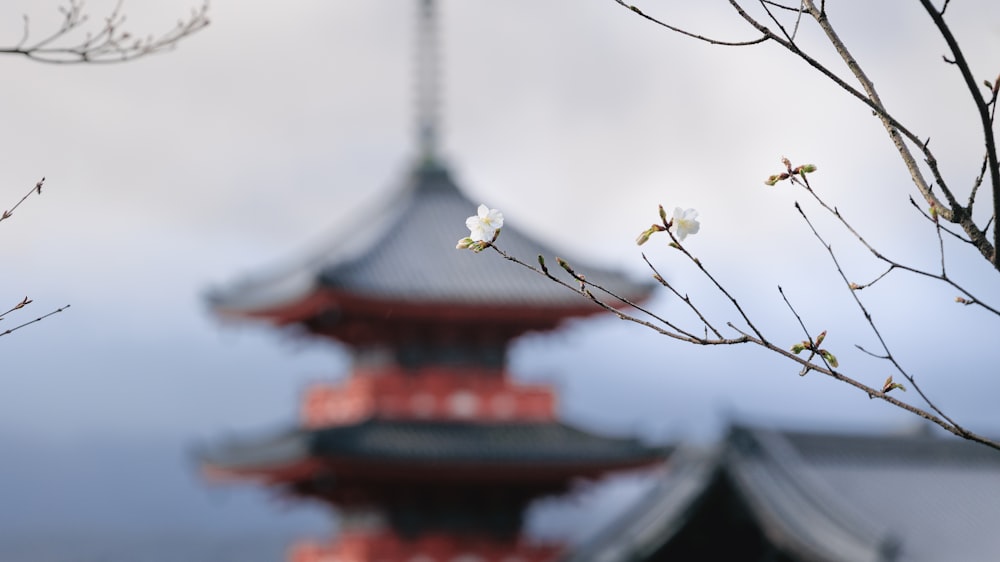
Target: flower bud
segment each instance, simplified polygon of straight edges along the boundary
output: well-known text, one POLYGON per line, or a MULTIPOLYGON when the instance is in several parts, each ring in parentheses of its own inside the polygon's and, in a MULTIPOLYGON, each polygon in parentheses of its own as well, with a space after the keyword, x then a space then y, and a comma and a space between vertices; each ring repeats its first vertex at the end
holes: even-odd
POLYGON ((584 280, 583 276, 577 274, 573 268, 563 259, 556 256, 557 264, 575 279, 579 281, 583 281, 584 280))
POLYGON ((817 337, 815 343, 815 347, 819 347, 821 345, 825 338, 827 334, 826 330, 823 330, 817 337))
POLYGON ((839 364, 836 358, 833 354, 826 350, 819 350, 819 352, 827 363, 833 368, 838 368, 839 364))
POLYGON ((459 240, 456 245, 456 249, 468 249, 474 242, 470 237, 466 237, 459 240))
POLYGON ((891 374, 886 380, 883 385, 882 390, 883 393, 887 393, 897 388, 905 392, 906 388, 902 384, 894 382, 891 374))
POLYGON ((773 186, 780 181, 787 179, 790 176, 786 173, 782 173, 780 174, 772 175, 768 177, 768 179, 764 182, 766 185, 773 186))

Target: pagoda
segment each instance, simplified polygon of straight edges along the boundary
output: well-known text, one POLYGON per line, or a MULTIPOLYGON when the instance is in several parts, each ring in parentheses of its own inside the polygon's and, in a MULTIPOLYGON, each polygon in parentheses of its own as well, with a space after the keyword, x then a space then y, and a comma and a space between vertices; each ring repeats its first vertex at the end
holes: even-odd
MULTIPOLYGON (((566 288, 496 256, 455 250, 455 242, 466 234, 465 220, 478 206, 463 194, 437 152, 436 88, 433 69, 433 8, 431 0, 421 0, 419 157, 406 179, 389 194, 389 203, 344 229, 344 235, 292 264, 211 291, 207 301, 220 318, 264 322, 341 342, 350 351, 353 368, 344 382, 315 384, 304 391, 298 426, 267 438, 223 443, 202 456, 205 472, 214 478, 250 480, 337 507, 341 525, 334 541, 294 545, 288 557, 293 562, 419 561, 424 562, 531 562, 551 560, 560 554, 560 545, 528 541, 522 529, 524 511, 532 499, 565 491, 576 478, 595 478, 609 471, 662 462, 666 449, 646 446, 636 440, 595 435, 558 421, 555 394, 548 386, 515 383, 506 367, 509 343, 523 333, 552 330, 566 319, 601 312, 600 308, 566 288)), ((651 286, 633 282, 618 272, 575 264, 588 278, 635 302, 647 296, 651 286)), ((511 226, 502 228, 502 248, 516 256, 555 255, 548 248, 511 226)))

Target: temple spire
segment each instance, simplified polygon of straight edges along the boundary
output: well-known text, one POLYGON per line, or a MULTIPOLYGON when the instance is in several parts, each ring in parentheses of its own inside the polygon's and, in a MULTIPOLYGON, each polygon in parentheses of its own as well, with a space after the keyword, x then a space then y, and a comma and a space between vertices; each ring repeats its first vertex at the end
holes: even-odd
POLYGON ((417 40, 416 81, 417 91, 416 110, 419 159, 427 164, 439 161, 438 149, 440 124, 439 119, 440 88, 439 79, 439 57, 435 0, 419 0, 417 40))

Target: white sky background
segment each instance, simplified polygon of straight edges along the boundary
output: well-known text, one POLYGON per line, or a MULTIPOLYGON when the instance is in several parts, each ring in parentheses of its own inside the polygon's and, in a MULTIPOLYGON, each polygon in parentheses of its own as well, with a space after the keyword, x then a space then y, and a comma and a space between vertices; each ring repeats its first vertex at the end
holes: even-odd
MULTIPOLYGON (((112 66, 56 66, 0 57, 3 70, 0 193, 9 207, 43 174, 47 186, 0 226, 1 294, 13 304, 26 293, 36 301, 15 322, 71 302, 69 311, 1 340, 0 437, 10 443, 76 443, 102 439, 160 439, 184 455, 184 446, 291 424, 304 381, 344 374, 347 364, 334 347, 305 345, 269 331, 221 326, 207 315, 200 297, 206 289, 279 261, 318 239, 403 178, 414 151, 412 78, 414 2, 246 2, 215 0, 211 9, 212 25, 169 54, 112 66)), ((819 165, 812 184, 889 254, 934 268, 936 237, 905 200, 914 191, 880 124, 863 108, 775 45, 728 50, 672 35, 607 0, 442 2, 444 152, 470 198, 504 210, 506 220, 575 256, 647 275, 633 238, 657 218, 655 205, 696 207, 703 229, 686 244, 730 288, 775 341, 791 344, 803 338, 774 287, 781 283, 812 331, 829 330, 827 342, 845 368, 876 387, 891 370, 851 350, 856 342, 874 348, 874 339, 833 274, 829 259, 791 206, 806 197, 784 184, 768 189, 761 181, 781 169, 780 157, 819 165)), ((566 419, 592 428, 663 439, 716 437, 730 417, 794 426, 897 430, 916 420, 822 376, 797 377, 795 366, 753 349, 705 349, 681 345, 611 318, 576 323, 559 334, 527 338, 515 351, 512 368, 526 379, 555 383, 566 419)), ((945 50, 925 15, 901 3, 829 2, 829 13, 893 110, 935 149, 952 186, 970 186, 983 153, 974 115, 956 70, 940 62, 945 50)), ((974 429, 997 433, 996 317, 952 303, 955 291, 899 275, 862 294, 893 349, 942 408, 974 429)), ((954 1, 947 12, 979 79, 993 79, 1000 69, 1000 3, 954 1)), ((644 3, 649 12, 717 37, 755 37, 721 2, 644 3)), ((708 291, 695 271, 655 238, 644 248, 664 274, 723 322, 736 316, 708 291)), ((6 2, 0 22, 0 44, 16 43, 21 33, 20 13, 29 13, 35 34, 56 25, 56 2, 6 2)), ((139 33, 164 29, 188 11, 191 1, 128 1, 129 28, 139 33)), ((996 307, 1000 302, 996 275, 967 249, 949 248, 951 269, 996 307)), ((806 205, 859 283, 880 272, 833 223, 806 205)), ((684 318, 680 304, 660 297, 651 304, 670 318, 684 318)), ((97 18, 114 3, 91 1, 88 9, 97 18)))

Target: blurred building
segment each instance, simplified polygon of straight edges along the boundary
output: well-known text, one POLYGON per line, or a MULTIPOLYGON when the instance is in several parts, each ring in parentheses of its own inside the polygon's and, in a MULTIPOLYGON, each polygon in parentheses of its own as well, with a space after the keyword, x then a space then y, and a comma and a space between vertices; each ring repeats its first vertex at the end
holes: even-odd
MULTIPOLYGON (((454 243, 465 234, 465 219, 476 210, 436 159, 424 158, 392 197, 390 206, 349 226, 344 237, 292 267, 241 282, 211 294, 213 311, 225 318, 265 321, 345 343, 354 357, 351 378, 342 384, 319 384, 307 390, 301 408, 301 426, 268 439, 225 444, 205 457, 206 470, 215 477, 252 479, 299 496, 318 499, 340 508, 342 527, 336 541, 297 546, 291 555, 293 561, 427 560, 540 561, 559 555, 562 545, 528 543, 521 534, 523 513, 531 499, 564 491, 575 478, 594 478, 608 471, 662 462, 667 449, 595 435, 557 421, 555 394, 547 386, 515 384, 505 366, 509 341, 528 331, 550 330, 566 318, 601 312, 595 304, 540 275, 492 255, 457 250, 454 243)), ((585 266, 588 278, 631 300, 642 300, 650 288, 610 271, 585 266)), ((554 255, 549 249, 507 226, 500 237, 506 250, 518 256, 554 255)), ((561 268, 556 268, 565 281, 574 282, 561 268)))
MULTIPOLYGON (((506 368, 509 342, 526 332, 551 330, 566 319, 600 312, 602 308, 540 274, 511 263, 490 252, 482 255, 455 247, 477 205, 462 194, 438 153, 433 2, 421 1, 418 89, 419 156, 409 176, 370 212, 343 228, 342 235, 291 266, 251 278, 211 293, 210 305, 223 318, 262 321, 345 343, 354 358, 351 376, 343 384, 319 384, 304 393, 300 426, 267 439, 224 444, 203 457, 206 472, 217 478, 251 479, 298 496, 319 500, 339 509, 341 526, 334 540, 296 545, 289 556, 295 562, 426 561, 537 562, 563 555, 565 545, 532 541, 523 534, 523 514, 532 499, 565 491, 576 478, 595 478, 609 471, 660 463, 668 451, 629 439, 602 437, 557 421, 556 396, 548 386, 515 384, 506 368)), ((651 286, 632 282, 616 272, 576 264, 589 278, 633 303, 646 298, 651 286)), ((500 236, 503 249, 528 261, 555 253, 508 225, 500 236)), ((579 282, 558 266, 551 274, 574 286, 579 282)))
POLYGON ((670 470, 653 491, 602 532, 577 547, 564 562, 698 561, 703 560, 861 562, 928 562, 946 560, 987 562, 1000 559, 1000 452, 972 442, 926 434, 886 436, 784 431, 737 425, 720 445, 710 450, 680 449, 670 457, 670 470))

